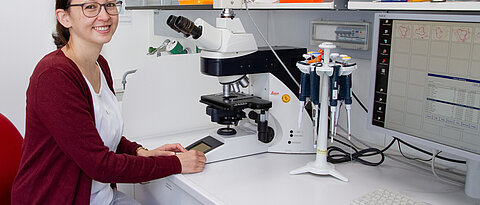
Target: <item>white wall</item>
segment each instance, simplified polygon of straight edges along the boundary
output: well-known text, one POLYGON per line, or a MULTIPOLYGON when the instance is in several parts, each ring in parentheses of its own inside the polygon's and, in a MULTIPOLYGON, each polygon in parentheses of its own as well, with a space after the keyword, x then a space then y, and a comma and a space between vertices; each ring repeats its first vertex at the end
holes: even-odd
POLYGON ((0 33, 0 112, 6 116, 12 121, 22 134, 24 134, 25 102, 25 92, 28 85, 28 79, 38 61, 47 53, 55 49, 51 35, 55 25, 54 4, 54 0, 38 0, 29 2, 19 1, 2 1, 2 5, 0 8, 0 25, 3 29, 0 33))
MULTIPOLYGON (((25 105, 26 99, 25 94, 29 82, 29 78, 39 60, 45 55, 56 49, 51 35, 55 28, 56 21, 54 12, 55 0, 37 0, 26 2, 21 1, 4 1, 0 9, 0 25, 3 29, 0 33, 0 113, 8 117, 15 125, 22 135, 24 135, 25 129, 25 105)), ((120 16, 121 20, 119 27, 112 41, 104 47, 102 53, 107 59, 111 67, 116 89, 120 87, 120 79, 124 72, 137 67, 146 56, 148 44, 153 35, 153 11, 128 11, 120 16)))
POLYGON ((114 86, 116 89, 121 87, 121 78, 126 71, 138 68, 149 56, 146 55, 148 48, 151 44, 149 43, 153 37, 153 11, 143 10, 134 11, 128 10, 121 14, 120 18, 119 26, 111 42, 105 45, 102 51, 102 55, 106 58, 110 66, 114 80, 114 86))

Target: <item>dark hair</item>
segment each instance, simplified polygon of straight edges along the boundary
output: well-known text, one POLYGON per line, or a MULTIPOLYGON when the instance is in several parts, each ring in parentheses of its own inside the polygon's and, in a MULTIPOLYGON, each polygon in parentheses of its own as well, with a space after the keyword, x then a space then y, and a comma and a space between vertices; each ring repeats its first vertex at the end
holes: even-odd
MULTIPOLYGON (((57 48, 61 48, 65 46, 67 44, 70 37, 70 33, 67 27, 66 29, 57 19, 56 29, 56 33, 53 33, 52 36, 54 40, 54 42, 57 47, 57 48)), ((56 0, 56 3, 55 10, 60 9, 64 9, 65 11, 70 3, 70 0, 56 0)))

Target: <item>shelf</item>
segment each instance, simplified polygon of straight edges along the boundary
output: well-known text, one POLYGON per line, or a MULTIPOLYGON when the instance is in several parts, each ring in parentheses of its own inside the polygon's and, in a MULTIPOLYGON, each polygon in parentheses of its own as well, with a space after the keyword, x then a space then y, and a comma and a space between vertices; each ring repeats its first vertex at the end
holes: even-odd
POLYGON ((206 5, 161 5, 141 6, 127 6, 126 9, 129 10, 211 10, 213 9, 213 5, 209 4, 204 4, 206 5))
POLYGON ((437 10, 448 11, 480 11, 480 2, 465 1, 461 2, 458 1, 454 2, 362 2, 348 1, 348 9, 371 10, 429 10, 433 11, 437 10))
MULTIPOLYGON (((349 1, 348 4, 348 9, 355 10, 413 10, 436 11, 480 11, 480 2, 464 1, 436 2, 371 2, 349 1)), ((335 2, 313 3, 251 3, 248 5, 249 9, 269 9, 274 10, 297 9, 308 10, 331 9, 342 8, 341 1, 337 1, 337 6, 335 2)), ((145 6, 127 6, 126 10, 212 10, 214 5, 147 5, 145 6)))
POLYGON ((335 7, 334 2, 325 2, 323 3, 252 3, 248 5, 249 10, 250 9, 334 9, 335 7))
MULTIPOLYGON (((335 9, 335 5, 334 2, 326 2, 322 3, 249 3, 248 8, 251 9, 303 9, 307 10, 324 9, 335 9)), ((212 10, 214 6, 210 4, 208 5, 156 5, 130 6, 126 6, 126 10, 212 10)))

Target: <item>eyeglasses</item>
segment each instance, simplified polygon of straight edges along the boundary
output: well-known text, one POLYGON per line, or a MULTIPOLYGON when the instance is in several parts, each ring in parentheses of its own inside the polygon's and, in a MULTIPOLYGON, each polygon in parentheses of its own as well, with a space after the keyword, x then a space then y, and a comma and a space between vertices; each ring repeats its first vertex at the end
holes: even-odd
POLYGON ((118 15, 121 10, 123 1, 119 1, 115 2, 113 1, 111 2, 106 2, 105 4, 101 4, 96 2, 88 2, 80 4, 71 4, 67 5, 67 8, 73 6, 81 6, 82 8, 83 14, 87 17, 96 17, 101 11, 101 7, 103 6, 104 7, 106 12, 110 15, 118 15))

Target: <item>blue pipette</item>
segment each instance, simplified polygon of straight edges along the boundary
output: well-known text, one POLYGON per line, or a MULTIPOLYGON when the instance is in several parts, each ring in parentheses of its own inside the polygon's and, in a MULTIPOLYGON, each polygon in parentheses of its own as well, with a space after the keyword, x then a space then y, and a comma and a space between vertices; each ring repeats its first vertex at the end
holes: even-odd
POLYGON ((350 113, 352 101, 351 95, 352 79, 352 74, 347 75, 343 76, 345 80, 344 86, 344 99, 347 115, 347 122, 348 138, 350 141, 351 135, 351 113, 350 113))
MULTIPOLYGON (((300 87, 299 95, 300 105, 299 103, 300 108, 299 110, 298 127, 300 130, 301 126, 303 115, 303 110, 305 106, 305 103, 310 96, 310 74, 308 73, 301 72, 300 87)), ((310 67, 310 65, 308 63, 304 62, 297 62, 297 66, 305 66, 310 67)))
POLYGON ((338 97, 338 101, 336 110, 337 110, 335 118, 335 121, 334 134, 332 135, 336 136, 339 116, 340 114, 340 110, 343 102, 345 98, 345 91, 344 93, 345 85, 345 79, 343 75, 340 75, 338 81, 339 88, 338 97))
POLYGON ((341 66, 339 65, 334 65, 333 68, 333 73, 331 77, 330 75, 330 89, 329 91, 330 97, 331 121, 331 133, 332 135, 331 142, 333 142, 333 138, 335 121, 335 115, 338 97, 338 82, 339 74, 341 66))

